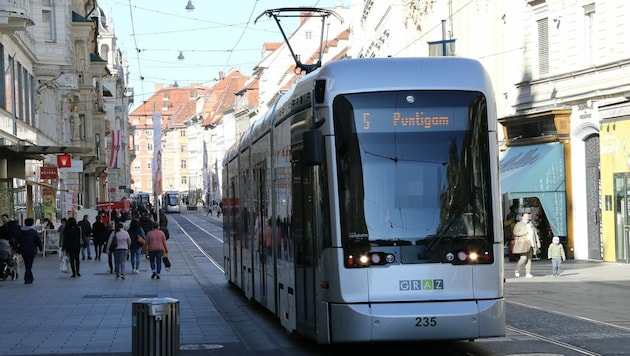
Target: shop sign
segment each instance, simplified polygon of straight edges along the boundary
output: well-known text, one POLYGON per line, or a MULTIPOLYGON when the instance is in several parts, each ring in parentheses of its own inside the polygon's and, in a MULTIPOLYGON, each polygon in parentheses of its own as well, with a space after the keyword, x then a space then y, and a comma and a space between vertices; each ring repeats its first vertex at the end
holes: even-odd
POLYGON ((72 166, 72 162, 71 155, 69 154, 60 154, 58 155, 57 156, 57 166, 60 168, 71 168, 72 166))
POLYGON ((44 166, 40 167, 40 179, 56 179, 58 178, 58 174, 57 167, 55 166, 44 166))

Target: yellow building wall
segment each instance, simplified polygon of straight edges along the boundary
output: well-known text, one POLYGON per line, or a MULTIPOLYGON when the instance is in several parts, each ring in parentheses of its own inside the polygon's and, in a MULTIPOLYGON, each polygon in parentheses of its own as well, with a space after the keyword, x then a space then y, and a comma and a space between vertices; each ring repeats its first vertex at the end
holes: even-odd
POLYGON ((616 262, 615 237, 615 192, 613 175, 616 173, 625 173, 630 172, 630 119, 604 122, 601 127, 600 132, 600 163, 601 185, 602 232, 603 256, 604 261, 616 262))

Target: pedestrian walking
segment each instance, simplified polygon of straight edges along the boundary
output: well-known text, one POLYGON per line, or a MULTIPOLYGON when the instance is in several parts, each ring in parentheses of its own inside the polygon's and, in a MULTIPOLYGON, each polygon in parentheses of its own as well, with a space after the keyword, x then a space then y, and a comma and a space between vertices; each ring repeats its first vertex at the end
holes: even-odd
POLYGON ((537 230, 531 223, 531 213, 523 212, 521 218, 521 220, 514 225, 513 236, 515 242, 513 248, 513 253, 521 254, 516 266, 515 277, 520 277, 520 271, 524 264, 525 267, 526 278, 532 278, 531 269, 531 260, 534 253, 538 253, 541 246, 537 230), (517 246, 523 243, 529 243, 529 247, 524 250, 517 249, 517 246))
POLYGON ((101 260, 103 246, 107 241, 108 236, 104 236, 106 229, 106 225, 102 221, 101 215, 97 215, 95 218, 95 222, 92 225, 92 236, 94 245, 95 255, 95 260, 101 260))
POLYGON ((21 232, 21 228, 18 222, 14 219, 9 217, 9 215, 5 213, 1 217, 3 224, 0 228, 0 238, 8 240, 12 248, 17 248, 18 242, 19 237, 21 232))
POLYGON ((554 236, 552 240, 552 244, 549 245, 548 250, 547 256, 552 262, 552 273, 554 277, 559 277, 561 272, 561 267, 562 261, 566 261, 566 255, 562 244, 560 244, 559 236, 554 236))
POLYGON ((129 226, 128 232, 130 236, 131 240, 130 251, 130 260, 132 269, 132 273, 139 273, 139 266, 141 258, 141 252, 144 245, 145 234, 144 230, 140 226, 138 219, 132 219, 129 226))
POLYGON ((125 266, 126 258, 131 242, 129 234, 124 228, 123 222, 117 222, 115 225, 115 231, 108 240, 107 245, 107 250, 112 251, 114 259, 114 270, 116 273, 116 279, 121 280, 125 280, 125 266), (115 247, 111 247, 113 243, 115 247))
POLYGON ((145 234, 149 232, 153 229, 153 224, 154 220, 149 212, 145 211, 142 215, 139 220, 139 223, 145 234))
POLYGON ((166 252, 168 254, 168 249, 165 233, 161 230, 158 222, 153 222, 153 229, 146 234, 145 248, 148 252, 150 260, 150 264, 152 272, 151 279, 160 279, 160 275, 162 263, 162 258, 166 252))
POLYGON ((82 236, 82 241, 81 252, 82 260, 85 260, 86 250, 87 250, 88 261, 92 259, 91 255, 90 246, 90 238, 92 230, 91 225, 89 221, 89 217, 86 213, 81 221, 78 222, 78 226, 81 228, 82 236))
POLYGON ((113 255, 112 251, 110 251, 107 245, 107 243, 112 235, 115 231, 115 222, 111 221, 106 224, 108 225, 107 226, 105 231, 102 235, 102 238, 104 242, 103 248, 103 252, 107 254, 108 260, 109 273, 112 274, 114 269, 113 264, 113 255))
POLYGON ((32 271, 35 255, 43 249, 42 243, 38 232, 33 228, 34 222, 34 218, 26 218, 24 222, 25 226, 21 227, 21 234, 19 238, 19 253, 21 254, 24 261, 25 268, 24 281, 25 284, 33 284, 34 278, 32 271))
POLYGON ((81 230, 78 226, 76 219, 73 217, 69 217, 66 222, 63 231, 64 237, 62 247, 64 251, 68 256, 72 273, 71 278, 80 277, 80 261, 79 257, 82 241, 81 230))
POLYGON ((67 222, 67 218, 63 217, 65 218, 61 218, 61 221, 59 226, 57 229, 57 230, 59 233, 59 248, 63 251, 64 233, 65 226, 67 222))

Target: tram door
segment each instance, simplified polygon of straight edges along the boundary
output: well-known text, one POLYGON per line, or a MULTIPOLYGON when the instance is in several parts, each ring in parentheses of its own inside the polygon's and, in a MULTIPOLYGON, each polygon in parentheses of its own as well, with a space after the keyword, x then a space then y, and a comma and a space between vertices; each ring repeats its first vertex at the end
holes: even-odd
POLYGON ((254 173, 255 213, 255 220, 254 227, 256 238, 254 242, 258 246, 254 249, 255 253, 254 270, 256 271, 255 282, 259 282, 255 287, 255 299, 260 301, 263 305, 267 306, 267 300, 266 296, 268 271, 273 262, 272 250, 270 245, 271 241, 270 231, 267 228, 269 216, 267 196, 268 192, 266 184, 266 162, 262 161, 255 166, 254 173))
POLYGON ((295 248, 295 282, 296 314, 296 328, 300 334, 315 337, 315 244, 314 237, 315 229, 314 222, 315 211, 314 204, 316 200, 313 182, 313 169, 302 165, 301 160, 303 151, 301 146, 293 146, 292 151, 293 162, 292 167, 293 215, 292 224, 295 248))
POLYGON ((615 239, 616 261, 621 262, 630 263, 630 177, 629 173, 614 173, 615 211, 615 239))

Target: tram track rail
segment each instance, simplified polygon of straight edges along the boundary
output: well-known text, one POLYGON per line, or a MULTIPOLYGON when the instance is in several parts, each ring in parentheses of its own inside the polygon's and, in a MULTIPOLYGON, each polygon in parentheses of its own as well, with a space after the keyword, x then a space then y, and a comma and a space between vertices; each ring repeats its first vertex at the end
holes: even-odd
POLYGON ((532 339, 540 341, 576 355, 598 356, 607 355, 630 355, 630 348, 623 344, 630 338, 630 328, 625 326, 569 313, 514 301, 507 301, 508 319, 506 331, 522 335, 532 339), (522 316, 530 315, 528 320, 522 316))
POLYGON ((571 344, 556 340, 552 338, 541 335, 525 330, 517 328, 510 326, 506 326, 506 330, 521 334, 529 337, 535 339, 551 344, 558 346, 564 349, 573 351, 578 353, 582 355, 595 356, 602 356, 602 354, 591 351, 571 344))
MULTIPOLYGON (((402 347, 406 346, 436 354, 480 356, 499 355, 584 355, 589 356, 630 355, 630 347, 625 340, 630 340, 630 329, 623 315, 616 319, 609 315, 602 316, 607 320, 596 320, 598 314, 580 313, 580 310, 589 310, 586 305, 574 306, 566 304, 563 295, 570 292, 563 288, 549 294, 548 286, 542 280, 539 285, 530 284, 527 289, 511 289, 506 295, 507 321, 505 337, 475 340, 474 342, 458 341, 440 341, 425 343, 387 343, 383 345, 354 345, 352 351, 372 352, 376 350, 402 347), (550 299, 555 294, 559 295, 557 300, 550 299), (509 298, 510 294, 515 295, 514 299, 509 298)), ((173 228, 181 230, 183 235, 194 247, 194 255, 208 261, 216 271, 225 272, 221 264, 222 252, 219 252, 223 241, 220 225, 215 221, 210 221, 201 214, 178 214, 176 218, 171 219, 173 228)), ((342 345, 325 346, 300 343, 294 351, 337 353, 345 349, 342 345)), ((273 320, 257 321, 264 328, 274 327, 273 320)), ((221 299, 221 307, 230 308, 228 301, 221 299)), ((602 285, 602 287, 619 288, 612 285, 602 285)), ((261 313, 259 317, 265 318, 265 314, 261 313)), ((606 292, 598 291, 599 295, 606 292)))
MULTIPOLYGON (((188 239, 192 243, 194 244, 199 251, 201 253, 207 258, 210 263, 214 266, 222 273, 226 272, 219 262, 205 250, 205 248, 200 245, 196 239, 191 236, 187 230, 183 228, 177 219, 171 219, 188 239)), ((182 215, 181 218, 185 219, 190 225, 195 227, 203 232, 218 242, 223 243, 223 240, 207 230, 187 217, 182 215)))

